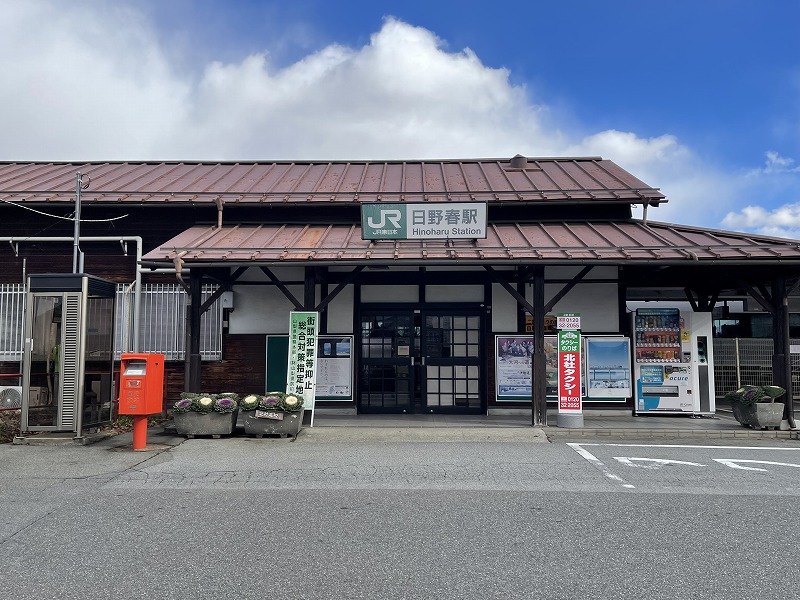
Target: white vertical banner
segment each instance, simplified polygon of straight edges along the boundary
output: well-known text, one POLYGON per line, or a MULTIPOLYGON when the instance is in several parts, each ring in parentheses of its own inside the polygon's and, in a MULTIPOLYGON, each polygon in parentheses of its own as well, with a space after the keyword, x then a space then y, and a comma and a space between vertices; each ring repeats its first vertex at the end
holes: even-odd
POLYGON ((319 314, 315 312, 290 311, 288 360, 286 393, 302 397, 304 409, 311 410, 311 425, 313 425, 316 372, 317 348, 319 314))

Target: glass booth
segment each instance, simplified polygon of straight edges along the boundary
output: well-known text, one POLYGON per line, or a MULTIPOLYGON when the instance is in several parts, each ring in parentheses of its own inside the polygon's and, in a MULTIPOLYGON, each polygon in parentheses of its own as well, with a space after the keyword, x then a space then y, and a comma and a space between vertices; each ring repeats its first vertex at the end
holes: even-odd
POLYGON ((115 283, 85 274, 42 274, 29 276, 25 320, 21 432, 47 431, 74 432, 78 438, 86 431, 111 421, 113 392, 115 283))

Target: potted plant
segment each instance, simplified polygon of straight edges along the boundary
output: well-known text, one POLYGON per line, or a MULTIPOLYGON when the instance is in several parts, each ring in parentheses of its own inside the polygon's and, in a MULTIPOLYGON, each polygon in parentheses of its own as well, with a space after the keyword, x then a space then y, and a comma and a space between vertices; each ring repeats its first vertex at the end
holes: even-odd
POLYGON ((293 394, 287 394, 280 392, 271 392, 263 396, 251 395, 242 399, 241 411, 243 416, 242 421, 245 433, 261 438, 265 435, 296 436, 301 428, 303 417, 303 402, 301 398, 293 394))
POLYGON ((737 390, 728 393, 724 398, 730 403, 734 416, 740 424, 758 429, 772 427, 779 427, 783 417, 784 403, 774 401, 785 393, 785 388, 769 385, 765 386, 745 385, 737 390))
POLYGON ((232 393, 217 394, 191 393, 183 392, 180 397, 182 398, 173 404, 173 416, 177 433, 191 438, 197 435, 209 435, 215 438, 232 433, 236 419, 238 406, 238 396, 232 393))

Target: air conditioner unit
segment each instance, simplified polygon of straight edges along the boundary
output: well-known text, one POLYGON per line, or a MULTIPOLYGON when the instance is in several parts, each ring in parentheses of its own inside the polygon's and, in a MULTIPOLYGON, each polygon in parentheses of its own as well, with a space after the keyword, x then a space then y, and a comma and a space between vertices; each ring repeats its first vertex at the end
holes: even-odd
POLYGON ((22 402, 22 386, 0 386, 0 408, 9 409, 14 409, 21 408, 22 402))

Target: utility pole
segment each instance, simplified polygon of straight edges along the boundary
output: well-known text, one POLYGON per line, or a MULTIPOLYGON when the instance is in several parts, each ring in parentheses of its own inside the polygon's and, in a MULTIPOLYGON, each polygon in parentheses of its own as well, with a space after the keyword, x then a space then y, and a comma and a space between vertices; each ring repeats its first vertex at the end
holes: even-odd
POLYGON ((82 261, 79 261, 81 253, 79 245, 80 237, 81 193, 83 189, 88 189, 91 179, 89 178, 84 188, 82 179, 84 174, 76 172, 76 197, 74 223, 73 262, 73 273, 78 273, 82 268, 82 261))

